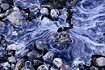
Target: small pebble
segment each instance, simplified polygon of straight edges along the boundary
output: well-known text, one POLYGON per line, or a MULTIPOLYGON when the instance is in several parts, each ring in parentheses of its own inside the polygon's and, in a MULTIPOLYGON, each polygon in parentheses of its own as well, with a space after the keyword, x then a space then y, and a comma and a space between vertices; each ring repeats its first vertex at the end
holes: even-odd
POLYGON ((41 14, 44 15, 49 15, 49 10, 46 8, 42 8, 40 11, 41 14))
POLYGON ((8 61, 12 63, 15 63, 16 61, 15 57, 13 56, 12 56, 8 58, 8 61))
POLYGON ((100 57, 96 59, 96 61, 97 65, 101 67, 104 66, 105 66, 105 57, 100 57))
POLYGON ((91 65, 90 70, 97 70, 99 69, 93 66, 92 67, 91 65))
POLYGON ((24 60, 22 59, 20 59, 16 64, 16 65, 14 70, 20 70, 22 68, 24 60))
POLYGON ((59 11, 56 9, 52 9, 50 13, 50 15, 53 19, 57 19, 59 14, 59 11))
POLYGON ((49 70, 49 66, 47 65, 42 65, 38 67, 37 70, 49 70))
POLYGON ((58 68, 61 67, 63 63, 61 59, 60 58, 56 58, 53 60, 53 64, 57 66, 58 68))
POLYGON ((2 2, 1 7, 4 11, 8 9, 9 9, 9 4, 5 3, 3 3, 2 2))
POLYGON ((48 47, 47 43, 43 41, 37 41, 36 43, 36 47, 39 49, 43 50, 48 47))
POLYGON ((51 59, 54 57, 54 53, 51 51, 50 51, 46 53, 43 57, 44 60, 51 59))

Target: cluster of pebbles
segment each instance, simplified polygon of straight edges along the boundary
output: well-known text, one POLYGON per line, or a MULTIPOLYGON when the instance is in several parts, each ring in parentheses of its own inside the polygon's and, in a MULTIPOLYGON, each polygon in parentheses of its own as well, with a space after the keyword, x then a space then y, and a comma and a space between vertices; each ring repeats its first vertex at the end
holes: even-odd
MULTIPOLYGON (((60 12, 65 8, 67 9, 66 12, 66 16, 68 17, 64 18, 68 24, 68 27, 64 27, 62 26, 57 29, 58 35, 58 39, 57 37, 56 44, 59 45, 65 45, 70 43, 71 41, 69 33, 67 31, 68 29, 72 29, 73 27, 74 26, 70 23, 71 19, 71 15, 70 10, 71 6, 75 4, 78 1, 64 0, 56 0, 42 0, 41 3, 37 0, 33 1, 34 0, 13 0, 15 1, 9 0, 0 0, 0 28, 2 31, 5 23, 5 21, 9 21, 11 23, 16 27, 21 27, 27 24, 26 21, 31 21, 34 19, 38 19, 43 20, 45 16, 53 21, 57 21, 59 20, 59 16, 63 13, 60 12), (34 4, 35 2, 35 6, 34 4), (40 14, 40 18, 39 16, 40 14)), ((22 49, 23 45, 22 45, 11 40, 6 39, 4 35, 2 34, 0 34, 0 70, 77 70, 74 68, 70 68, 70 65, 68 64, 63 64, 65 63, 63 59, 55 57, 55 55, 52 51, 45 49, 48 48, 49 44, 46 42, 42 40, 40 40, 36 41, 35 46, 36 44, 36 49, 38 49, 38 51, 34 50, 33 46, 30 46, 30 48, 22 50, 19 55, 16 55, 16 52, 22 49)), ((94 55, 93 57, 92 55, 91 66, 86 66, 83 60, 82 59, 78 59, 73 62, 74 65, 79 65, 78 68, 78 70, 105 70, 104 68, 105 66, 105 57, 101 55, 94 55)), ((14 31, 14 35, 17 35, 16 31, 15 33, 14 31)), ((61 55, 63 55, 62 53, 61 55)))

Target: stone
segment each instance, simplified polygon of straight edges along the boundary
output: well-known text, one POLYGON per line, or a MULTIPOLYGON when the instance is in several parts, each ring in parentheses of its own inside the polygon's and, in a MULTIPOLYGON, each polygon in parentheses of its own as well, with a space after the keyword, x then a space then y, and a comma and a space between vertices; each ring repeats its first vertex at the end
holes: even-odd
POLYGON ((62 66, 61 65, 60 70, 67 70, 66 67, 62 66))
POLYGON ((2 9, 5 10, 9 9, 9 4, 7 3, 2 3, 1 6, 2 9))
POLYGON ((59 14, 59 11, 56 9, 51 9, 50 15, 53 19, 57 19, 59 14))
POLYGON ((12 56, 8 58, 8 61, 12 63, 15 63, 16 61, 15 57, 13 56, 12 56))
POLYGON ((30 61, 26 61, 25 64, 25 66, 20 70, 35 70, 31 64, 31 62, 30 61))
POLYGON ((42 8, 40 11, 41 15, 49 15, 49 10, 46 8, 42 8))
POLYGON ((96 61, 97 65, 101 67, 104 66, 105 66, 105 57, 100 57, 96 59, 96 61))
POLYGON ((54 57, 54 53, 51 51, 50 51, 46 53, 43 57, 44 60, 51 59, 54 57))
POLYGON ((92 66, 91 65, 90 70, 99 70, 97 67, 92 66))
POLYGON ((42 65, 38 67, 37 70, 49 70, 49 66, 47 65, 42 65))
POLYGON ((38 60, 33 60, 34 65, 38 65, 42 64, 42 61, 38 60))
POLYGON ((5 15, 5 13, 0 13, 0 18, 3 18, 5 15))
POLYGON ((18 44, 11 44, 6 47, 10 50, 18 50, 22 48, 22 46, 18 44))
POLYGON ((43 41, 36 41, 36 47, 41 50, 43 50, 48 47, 47 43, 43 41))
POLYGON ((61 59, 60 58, 56 58, 53 60, 53 64, 58 67, 58 68, 62 66, 63 63, 61 59))
POLYGON ((4 70, 7 70, 10 66, 11 65, 7 62, 0 64, 2 65, 4 70))
POLYGON ((27 55, 29 58, 33 58, 40 57, 40 55, 34 51, 32 51, 27 54, 27 55))
POLYGON ((23 65, 24 59, 20 59, 16 64, 15 69, 13 70, 20 70, 21 69, 23 65))
POLYGON ((25 19, 23 15, 25 15, 20 11, 15 11, 13 12, 9 15, 8 15, 7 19, 11 22, 16 25, 20 25, 20 21, 24 20, 25 19))
POLYGON ((57 43, 61 45, 66 44, 70 42, 69 35, 66 31, 64 31, 59 34, 58 42, 57 43))

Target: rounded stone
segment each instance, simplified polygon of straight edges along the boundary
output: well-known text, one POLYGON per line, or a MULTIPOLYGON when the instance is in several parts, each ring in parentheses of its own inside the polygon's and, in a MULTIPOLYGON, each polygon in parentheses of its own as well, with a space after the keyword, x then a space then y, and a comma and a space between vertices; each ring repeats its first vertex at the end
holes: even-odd
POLYGON ((1 6, 2 9, 5 10, 9 9, 9 4, 6 3, 2 3, 1 6))
POLYGON ((14 70, 20 70, 22 68, 24 60, 22 59, 20 59, 16 64, 16 65, 14 70))
POLYGON ((58 18, 59 12, 57 9, 52 9, 50 13, 50 16, 54 19, 58 18))
POLYGON ((16 60, 14 56, 12 56, 8 58, 8 61, 14 63, 16 62, 16 60))
POLYGON ((51 59, 54 57, 54 53, 51 51, 50 51, 46 53, 43 57, 44 60, 51 59))
POLYGON ((49 66, 47 65, 42 65, 38 67, 37 70, 49 70, 49 66))
POLYGON ((36 47, 39 49, 43 50, 48 47, 47 43, 43 41, 36 41, 36 47))
POLYGON ((105 66, 105 57, 100 57, 96 59, 96 61, 97 65, 101 67, 104 66, 105 66))
POLYGON ((61 59, 60 58, 56 58, 53 60, 53 64, 57 66, 58 68, 61 67, 63 63, 61 59))
POLYGON ((44 15, 49 15, 49 10, 46 8, 42 8, 40 11, 41 14, 44 15))

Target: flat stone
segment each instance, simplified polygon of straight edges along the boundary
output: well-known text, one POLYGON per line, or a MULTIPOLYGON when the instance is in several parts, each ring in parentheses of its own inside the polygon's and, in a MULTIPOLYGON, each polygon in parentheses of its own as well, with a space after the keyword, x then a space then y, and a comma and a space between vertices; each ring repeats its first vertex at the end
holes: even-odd
POLYGON ((16 62, 16 60, 14 56, 12 56, 8 58, 8 61, 14 63, 16 62))
POLYGON ((20 59, 16 64, 16 65, 14 70, 20 70, 22 68, 24 60, 22 59, 20 59))
POLYGON ((96 61, 97 65, 101 67, 104 66, 105 66, 105 57, 100 57, 96 59, 96 61))
POLYGON ((92 67, 91 65, 90 70, 98 70, 98 68, 93 66, 92 67))
POLYGON ((23 47, 18 44, 10 44, 12 45, 8 45, 7 48, 10 50, 18 50, 22 48, 23 47))
POLYGON ((2 3, 1 6, 2 9, 5 10, 9 9, 9 4, 7 3, 2 3))

